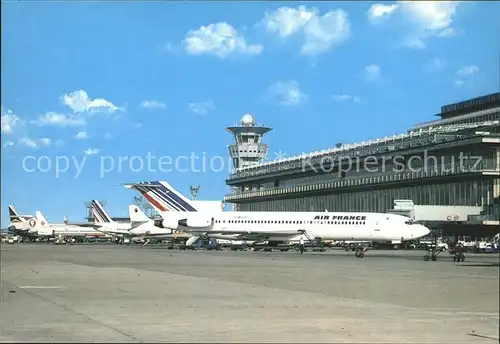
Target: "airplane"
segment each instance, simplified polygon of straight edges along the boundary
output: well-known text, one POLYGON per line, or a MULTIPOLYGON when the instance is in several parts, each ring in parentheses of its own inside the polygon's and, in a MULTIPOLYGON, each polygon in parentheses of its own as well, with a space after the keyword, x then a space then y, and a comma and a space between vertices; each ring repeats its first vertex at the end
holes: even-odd
MULTIPOLYGON (((165 181, 154 181, 128 184, 124 187, 148 192, 155 197, 146 198, 163 218, 161 225, 167 228, 184 231, 198 235, 235 235, 241 240, 266 240, 270 242, 296 241, 302 239, 310 241, 317 238, 324 240, 347 240, 363 242, 385 242, 398 243, 415 240, 431 233, 428 228, 402 215, 370 212, 224 212, 213 213, 204 211, 197 211, 190 200, 176 190, 165 181), (173 212, 161 206, 160 199, 175 208, 183 211, 173 212)), ((355 257, 363 258, 368 247, 360 243, 355 252, 355 257)))
POLYGON ((134 205, 129 205, 129 211, 130 221, 126 222, 117 222, 112 219, 98 200, 92 200, 91 205, 95 221, 92 225, 96 230, 104 233, 118 237, 118 242, 123 243, 125 238, 146 239, 145 246, 152 238, 159 239, 168 239, 177 238, 183 236, 179 233, 176 233, 171 229, 155 226, 155 221, 151 219, 138 207, 134 205))
POLYGON ((98 231, 92 228, 87 228, 84 226, 74 224, 64 223, 49 223, 45 217, 40 211, 36 211, 36 223, 35 228, 39 237, 41 238, 66 237, 83 239, 84 238, 102 238, 107 236, 103 233, 98 231))
POLYGON ((37 235, 36 223, 36 219, 31 215, 19 215, 15 209, 13 205, 9 205, 9 220, 10 222, 8 226, 8 232, 12 234, 19 235, 30 239, 34 239, 37 235))
MULTIPOLYGON (((165 211, 174 212, 198 212, 215 213, 222 212, 224 208, 224 203, 221 201, 213 201, 191 200, 191 206, 185 207, 180 207, 159 196, 158 191, 154 188, 150 188, 147 186, 139 184, 124 184, 125 188, 134 189, 141 193, 146 200, 151 204, 156 211, 160 213, 165 211)), ((218 239, 222 241, 239 241, 246 245, 250 245, 254 243, 254 241, 242 240, 238 238, 241 237, 237 234, 216 234, 212 233, 210 236, 215 239, 218 239)), ((186 247, 193 246, 204 235, 196 235, 192 232, 185 244, 186 247)), ((162 227, 163 220, 155 221, 155 226, 162 227)))

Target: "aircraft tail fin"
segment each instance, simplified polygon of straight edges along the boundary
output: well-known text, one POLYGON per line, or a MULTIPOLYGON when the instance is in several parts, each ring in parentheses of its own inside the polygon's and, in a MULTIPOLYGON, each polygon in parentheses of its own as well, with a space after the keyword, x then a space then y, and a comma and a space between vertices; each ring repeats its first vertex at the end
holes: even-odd
POLYGON ((91 205, 94 216, 95 221, 104 224, 109 223, 107 224, 115 223, 98 200, 91 200, 91 205))
POLYGON ((39 226, 44 227, 50 227, 50 225, 48 221, 47 221, 45 217, 42 213, 41 211, 36 211, 36 215, 37 221, 39 225, 39 226))
POLYGON ((135 205, 129 205, 129 213, 130 221, 133 222, 147 222, 151 220, 140 208, 135 205))
POLYGON ((17 212, 14 207, 15 206, 10 205, 8 206, 9 210, 9 218, 11 222, 14 221, 19 220, 23 220, 19 216, 17 212))
POLYGON ((153 207, 157 211, 161 213, 164 212, 197 212, 199 209, 186 197, 176 190, 165 181, 153 181, 149 182, 143 182, 130 184, 126 184, 125 187, 135 189, 140 192, 153 207))
POLYGON ((20 222, 25 223, 34 218, 32 215, 22 215, 18 213, 13 205, 10 205, 8 206, 9 210, 9 218, 10 222, 20 222))

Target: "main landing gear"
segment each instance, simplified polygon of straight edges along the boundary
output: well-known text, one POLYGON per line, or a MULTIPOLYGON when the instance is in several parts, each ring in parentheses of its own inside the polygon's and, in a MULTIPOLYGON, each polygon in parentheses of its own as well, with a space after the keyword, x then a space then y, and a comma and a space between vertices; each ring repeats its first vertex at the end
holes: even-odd
POLYGON ((459 253, 455 253, 454 257, 453 258, 453 262, 463 262, 465 259, 465 255, 461 252, 459 253))
POLYGON ((365 253, 368 249, 368 246, 358 245, 355 250, 355 257, 360 258, 364 258, 365 253))
POLYGON ((433 261, 436 261, 439 254, 446 251, 447 250, 443 248, 439 249, 434 246, 430 248, 428 254, 424 255, 424 261, 429 261, 429 259, 433 261))

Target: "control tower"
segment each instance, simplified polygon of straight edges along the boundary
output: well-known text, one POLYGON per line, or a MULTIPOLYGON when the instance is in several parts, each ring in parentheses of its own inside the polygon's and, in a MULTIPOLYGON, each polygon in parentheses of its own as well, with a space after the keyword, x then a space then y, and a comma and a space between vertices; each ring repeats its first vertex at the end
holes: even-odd
POLYGON ((226 127, 226 130, 234 135, 235 143, 228 146, 230 155, 233 163, 233 168, 239 168, 257 164, 267 155, 268 145, 261 142, 261 139, 264 134, 272 130, 270 127, 256 126, 255 117, 251 114, 247 113, 241 118, 239 126, 226 127))

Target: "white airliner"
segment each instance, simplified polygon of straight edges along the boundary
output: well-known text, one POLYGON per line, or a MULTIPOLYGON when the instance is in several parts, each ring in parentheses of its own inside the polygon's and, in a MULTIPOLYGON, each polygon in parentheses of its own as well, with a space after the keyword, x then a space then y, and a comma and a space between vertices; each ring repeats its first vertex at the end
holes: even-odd
MULTIPOLYGON (((222 212, 224 208, 224 205, 222 201, 211 201, 193 200, 189 201, 190 205, 187 207, 181 207, 169 201, 164 197, 161 197, 160 192, 157 188, 151 188, 141 183, 137 184, 125 184, 126 188, 134 189, 140 192, 158 213, 167 212, 200 212, 209 214, 222 212)), ((233 243, 237 240, 239 244, 245 244, 249 245, 255 242, 254 240, 241 240, 241 235, 237 234, 222 234, 212 233, 210 236, 221 241, 232 241, 233 243)), ((185 244, 187 246, 193 246, 201 237, 200 233, 191 233, 185 244)), ((163 226, 163 220, 159 220, 155 225, 161 227, 163 226)))
POLYGON ((8 226, 8 230, 12 233, 21 235, 30 236, 36 235, 36 231, 35 227, 36 225, 36 221, 32 215, 19 215, 12 204, 8 206, 9 212, 9 220, 10 222, 8 226))
MULTIPOLYGON (((145 244, 147 244, 151 238, 162 239, 169 239, 181 237, 183 233, 177 233, 172 229, 159 226, 155 226, 155 221, 149 218, 141 209, 134 205, 129 205, 129 211, 130 221, 124 222, 118 222, 114 221, 98 200, 92 200, 91 205, 95 221, 92 225, 98 231, 121 238, 142 238, 147 240, 145 244)), ((123 243, 123 239, 119 242, 123 243)))
POLYGON ((50 238, 59 236, 77 238, 102 238, 107 236, 104 233, 97 231, 93 228, 83 226, 74 224, 62 223, 50 224, 40 211, 36 211, 36 221, 35 228, 39 237, 46 237, 50 238))
MULTIPOLYGON (((323 240, 347 240, 365 242, 384 242, 399 243, 420 238, 430 233, 429 229, 423 225, 417 224, 407 217, 394 214, 359 212, 354 213, 344 212, 216 212, 198 211, 187 198, 178 192, 165 181, 155 181, 124 185, 128 188, 133 188, 141 192, 163 218, 162 226, 199 235, 230 235, 239 240, 293 241, 301 239, 308 240, 319 238, 323 240), (178 212, 170 211, 161 205, 166 203, 178 212)), ((365 247, 360 246, 356 251, 355 255, 360 258, 364 257, 365 247)))

